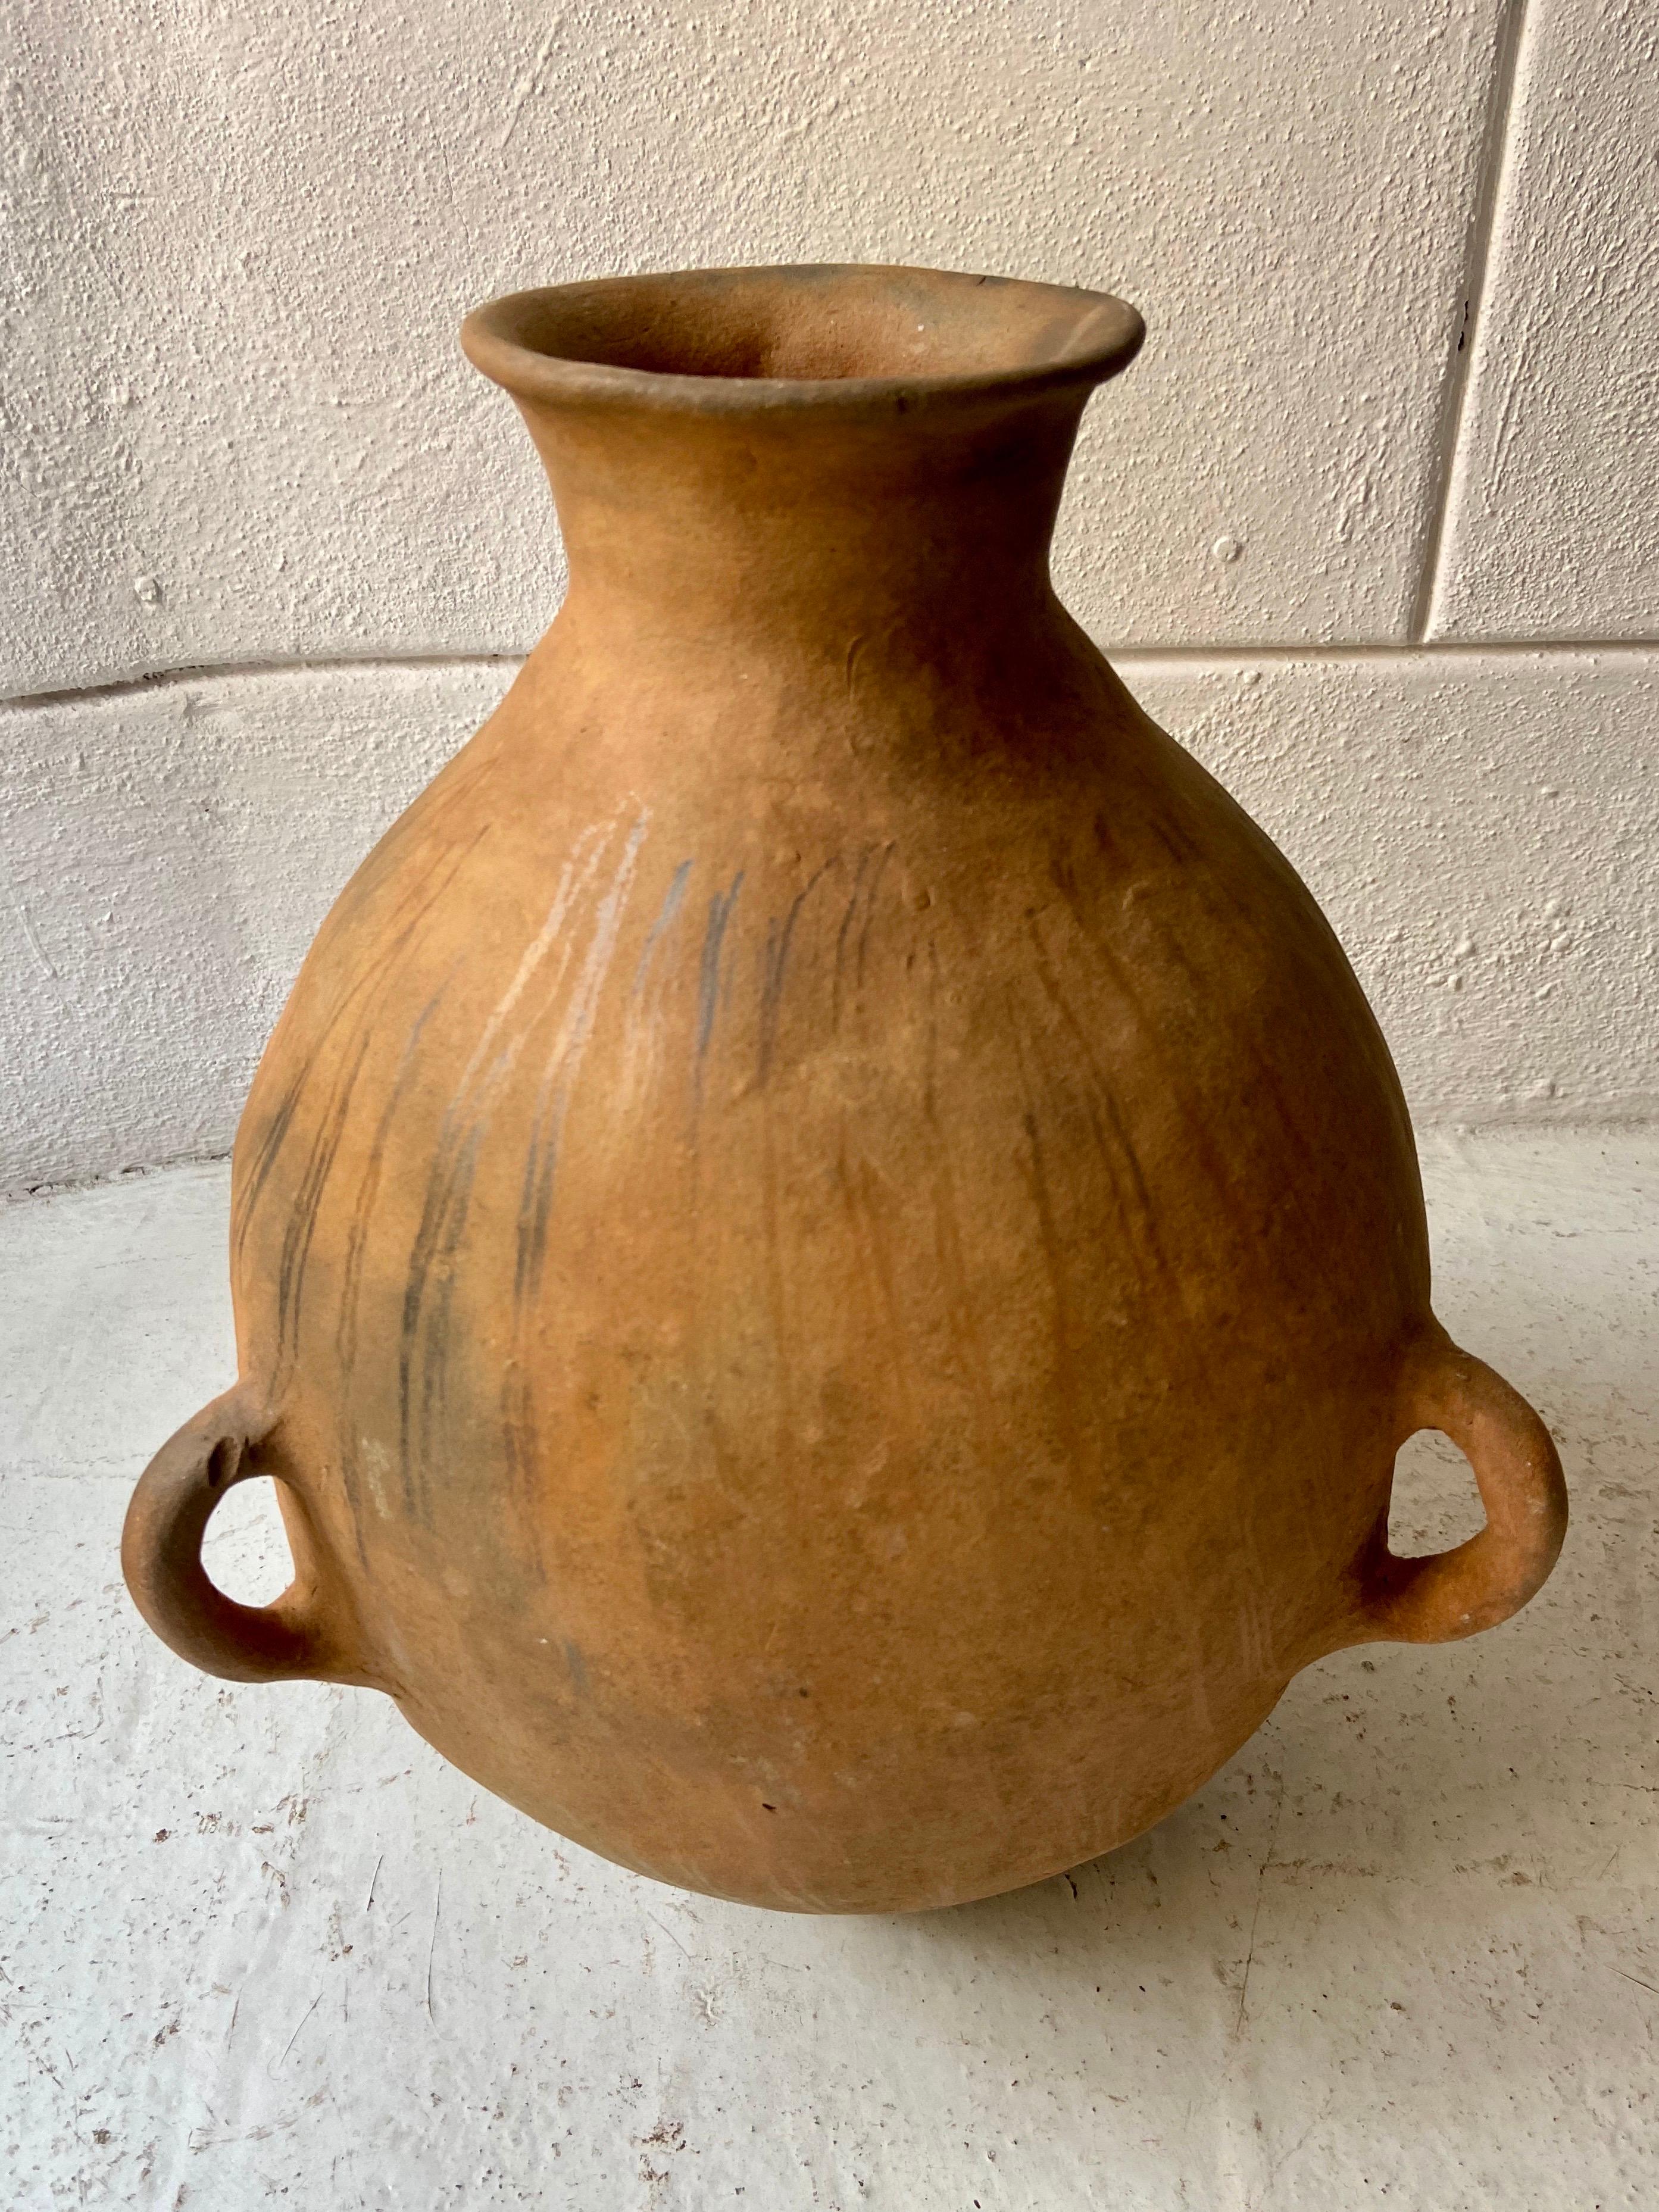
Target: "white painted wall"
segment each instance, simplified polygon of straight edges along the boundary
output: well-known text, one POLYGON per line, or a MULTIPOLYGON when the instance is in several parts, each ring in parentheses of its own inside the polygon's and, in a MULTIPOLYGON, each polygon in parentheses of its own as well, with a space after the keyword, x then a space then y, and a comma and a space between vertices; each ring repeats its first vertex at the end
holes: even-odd
POLYGON ((1659 13, 1650 0, 1528 0, 1497 191, 1491 248, 1448 508, 1446 557, 1435 572, 1431 635, 1442 638, 1653 636, 1659 605, 1659 13))
POLYGON ((510 0, 310 0, 262 15, 185 0, 13 0, 3 158, 12 216, 0 446, 0 670, 9 801, 0 811, 0 1188, 224 1147, 250 1068, 312 927, 358 854, 483 712, 557 604, 561 563, 546 495, 513 410, 460 362, 453 328, 465 307, 512 285, 626 268, 800 258, 903 258, 1109 286, 1142 306, 1153 333, 1140 363, 1091 408, 1060 550, 1066 594, 1155 711, 1201 750, 1305 870, 1373 990, 1422 1119, 1605 1118, 1659 1111, 1652 966, 1659 912, 1659 779, 1645 772, 1659 681, 1655 19, 1645 0, 1329 0, 1316 9, 1220 0, 755 0, 520 7, 510 0))

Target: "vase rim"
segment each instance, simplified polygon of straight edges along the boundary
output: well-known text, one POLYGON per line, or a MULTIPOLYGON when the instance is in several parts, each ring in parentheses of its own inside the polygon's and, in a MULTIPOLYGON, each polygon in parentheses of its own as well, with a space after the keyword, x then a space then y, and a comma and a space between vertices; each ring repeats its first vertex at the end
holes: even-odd
POLYGON ((1010 399, 1103 381, 1125 368, 1139 349, 1146 330, 1138 311, 1110 294, 1010 277, 883 264, 825 264, 708 269, 618 276, 509 293, 473 311, 462 324, 461 345, 473 365, 520 400, 556 405, 616 404, 707 416, 809 410, 897 412, 983 396, 1010 399))

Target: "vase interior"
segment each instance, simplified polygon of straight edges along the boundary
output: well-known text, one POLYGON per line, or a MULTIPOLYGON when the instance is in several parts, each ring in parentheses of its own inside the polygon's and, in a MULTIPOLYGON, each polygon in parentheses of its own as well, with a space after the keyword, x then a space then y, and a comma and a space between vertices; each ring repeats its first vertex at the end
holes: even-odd
POLYGON ((1136 312, 1109 295, 1047 284, 921 269, 832 265, 702 270, 606 279, 514 294, 477 311, 466 326, 467 349, 480 368, 511 389, 601 378, 715 386, 868 387, 872 385, 971 386, 1030 380, 1097 382, 1127 363, 1143 331, 1136 312))

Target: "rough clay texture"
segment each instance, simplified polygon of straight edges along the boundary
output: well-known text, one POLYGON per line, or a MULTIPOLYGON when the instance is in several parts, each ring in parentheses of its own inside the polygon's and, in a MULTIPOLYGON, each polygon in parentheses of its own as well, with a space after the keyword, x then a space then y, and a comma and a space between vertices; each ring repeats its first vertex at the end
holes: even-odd
MULTIPOLYGON (((275 2203, 363 2212, 522 2205, 552 2212, 1318 2212, 1374 2203, 1427 2212, 1645 2212, 1659 2192, 1652 2039, 1659 2016, 1652 1669, 1659 1557, 1649 1497, 1659 1424, 1651 1352, 1659 1290, 1659 1144, 1543 1132, 1428 1143, 1439 1309, 1538 1401, 1561 1442, 1576 1516, 1557 1575, 1522 1616, 1463 1647, 1344 1653, 1301 1676, 1261 1731, 1202 1794, 1139 1844, 1024 1894, 919 1919, 807 1921, 687 1899, 560 1844, 448 1768, 371 1692, 216 1685, 175 1660, 143 1629, 118 1581, 113 1547, 144 1450, 232 1375, 223 1170, 190 1169, 14 1209, 0 1292, 0 1441, 8 1535, 0 1559, 6 1830, 0 1875, 0 2152, 9 2209, 118 2203, 141 2212, 250 2212, 275 2203)), ((1401 1547, 1429 1549, 1470 1532, 1479 1515, 1462 1460, 1413 1450, 1395 1525, 1401 1547)), ((259 1600, 284 1579, 252 1484, 230 1497, 210 1559, 232 1590, 259 1600)))
POLYGON ((563 8, 318 0, 245 18, 190 0, 156 18, 136 0, 13 3, 7 149, 14 207, 4 418, 3 693, 64 688, 210 661, 528 648, 557 597, 556 535, 517 424, 461 361, 454 333, 465 310, 513 288, 626 270, 743 262, 890 259, 1110 289, 1141 308, 1152 334, 1141 369, 1093 410, 1072 500, 1067 586, 1088 626, 1117 641, 1402 636, 1437 491, 1443 386, 1455 357, 1501 0, 1341 0, 1315 9, 1206 0, 718 0, 708 9, 604 0, 563 8))
MULTIPOLYGON (((1428 654, 1351 659, 1171 661, 1120 656, 1120 671, 1153 716, 1194 750, 1279 841, 1329 914, 1382 1019, 1419 1121, 1645 1116, 1659 1108, 1654 1058, 1656 942, 1659 938, 1659 790, 1650 772, 1651 735, 1659 710, 1659 653, 1540 653, 1428 654)), ((9 781, 0 903, 0 964, 13 1066, 27 1076, 0 1091, 0 1188, 16 1189, 228 1147, 255 1061, 316 926, 360 856, 496 703, 513 666, 487 663, 434 669, 381 666, 198 678, 10 710, 3 717, 9 781)))
POLYGON ((1485 302, 1477 332, 1431 635, 1651 636, 1659 605, 1659 21, 1648 0, 1531 0, 1517 61, 1512 111, 1496 209, 1485 302))

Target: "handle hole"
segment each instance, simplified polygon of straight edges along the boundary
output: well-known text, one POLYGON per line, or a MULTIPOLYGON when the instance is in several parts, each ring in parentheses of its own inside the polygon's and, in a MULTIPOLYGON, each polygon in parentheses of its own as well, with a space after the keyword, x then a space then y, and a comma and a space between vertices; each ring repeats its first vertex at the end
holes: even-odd
POLYGON ((1469 1462, 1449 1438, 1437 1431, 1424 1429, 1407 1438, 1396 1456, 1389 1515, 1389 1546, 1395 1558, 1415 1558, 1450 1549, 1479 1534, 1487 1523, 1469 1462))
POLYGON ((243 1482, 224 1493, 210 1522, 202 1543, 202 1561, 210 1580, 222 1594, 244 1605, 260 1607, 271 1603, 294 1580, 294 1566, 277 1504, 275 1483, 269 1478, 254 1478, 243 1482))

